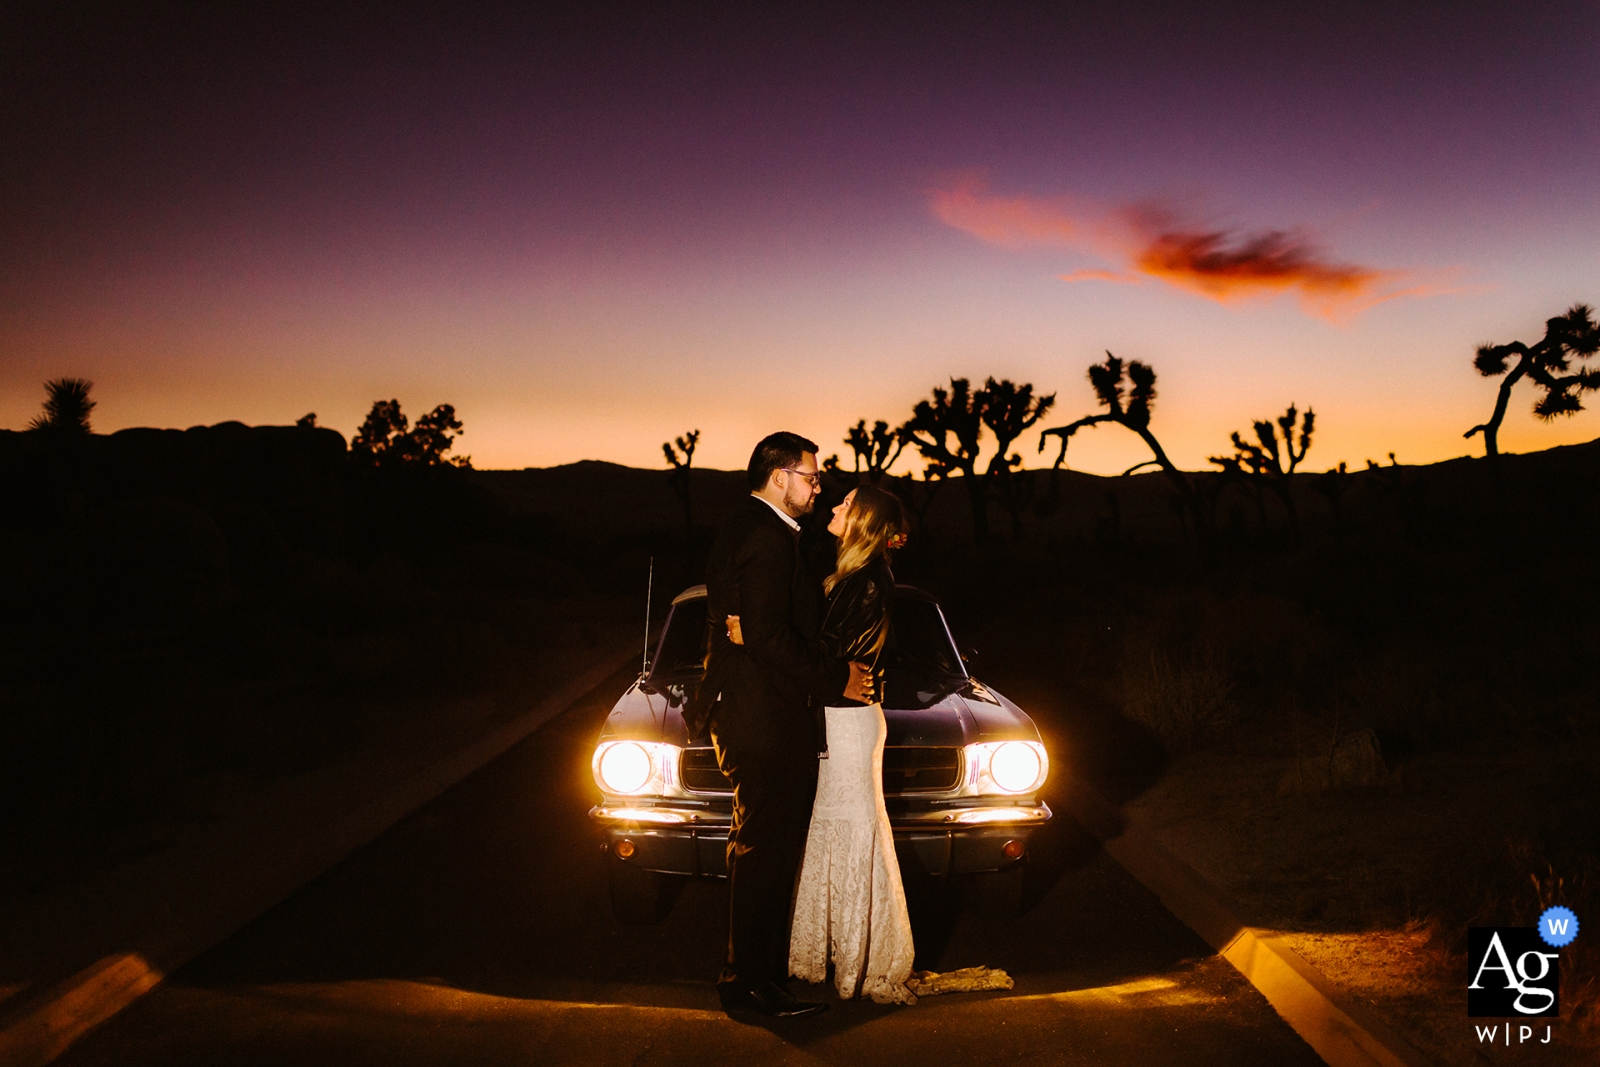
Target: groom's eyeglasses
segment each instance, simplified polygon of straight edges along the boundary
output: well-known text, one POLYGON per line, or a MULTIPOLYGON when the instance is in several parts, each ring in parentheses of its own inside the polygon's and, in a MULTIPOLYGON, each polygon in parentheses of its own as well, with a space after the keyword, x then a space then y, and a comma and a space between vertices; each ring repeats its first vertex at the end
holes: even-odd
POLYGON ((812 487, 816 488, 820 486, 820 472, 806 472, 788 468, 779 468, 787 472, 798 476, 803 479, 812 487))

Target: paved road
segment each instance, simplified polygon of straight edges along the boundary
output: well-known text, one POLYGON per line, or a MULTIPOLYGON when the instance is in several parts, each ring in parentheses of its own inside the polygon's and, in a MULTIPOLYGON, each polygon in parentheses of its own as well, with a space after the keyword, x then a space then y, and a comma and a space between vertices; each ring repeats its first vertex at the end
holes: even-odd
POLYGON ((932 1065, 948 1063, 1316 1065, 1320 1062, 1259 995, 1064 816, 1035 853, 1025 915, 1011 920, 987 919, 963 907, 959 889, 933 881, 908 886, 920 967, 941 970, 978 964, 1003 967, 1017 978, 1013 991, 928 998, 907 1009, 837 1001, 820 1019, 759 1025, 731 1020, 718 1011, 713 982, 720 966, 727 894, 724 882, 690 883, 659 927, 620 927, 610 917, 602 855, 584 814, 593 799, 587 755, 604 713, 629 679, 623 676, 188 967, 69 1051, 62 1064, 242 1065, 255 1064, 586 1064, 855 1063, 932 1065))

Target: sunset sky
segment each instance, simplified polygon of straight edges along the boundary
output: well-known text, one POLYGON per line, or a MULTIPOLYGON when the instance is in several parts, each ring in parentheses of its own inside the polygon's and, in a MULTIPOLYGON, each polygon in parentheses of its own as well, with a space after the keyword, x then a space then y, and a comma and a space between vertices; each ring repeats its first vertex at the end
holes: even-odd
MULTIPOLYGON (((73 374, 95 380, 95 428, 291 422, 306 412, 350 435, 374 399, 396 397, 412 416, 450 401, 468 428, 460 446, 479 467, 543 466, 591 457, 656 468, 662 440, 699 427, 699 464, 739 468, 763 432, 793 428, 833 451, 856 418, 899 420, 949 376, 1006 377, 1058 395, 1050 426, 1096 411, 1084 370, 1106 351, 1153 364, 1160 376, 1154 428, 1179 464, 1198 469, 1238 430, 1295 402, 1319 415, 1309 469, 1394 453, 1409 463, 1483 451, 1460 435, 1491 412, 1495 385, 1470 367, 1476 344, 1542 337, 1544 319, 1600 294, 1600 3, 1163 5, 1126 3, 854 5, 581 5, 572 13, 387 7, 333 14, 243 14, 231 5, 147 6, 112 21, 60 7, 0 16, 0 427, 21 429, 38 409, 44 378, 73 374)), ((1600 437, 1600 395, 1576 418, 1540 425, 1517 393, 1500 444, 1515 452, 1600 437)), ((1148 457, 1132 434, 1104 426, 1073 439, 1070 465, 1109 474, 1148 457)))

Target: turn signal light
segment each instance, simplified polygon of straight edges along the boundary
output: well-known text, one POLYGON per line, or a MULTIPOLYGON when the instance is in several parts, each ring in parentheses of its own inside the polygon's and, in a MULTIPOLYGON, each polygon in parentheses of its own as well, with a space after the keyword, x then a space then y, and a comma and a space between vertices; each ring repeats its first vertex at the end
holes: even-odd
POLYGON ((1002 852, 1005 857, 1010 860, 1016 860, 1021 858, 1025 854, 1026 848, 1023 842, 1013 839, 1005 842, 1002 847, 1002 852))
POLYGON ((626 860, 630 858, 636 851, 635 845, 632 841, 624 839, 616 844, 614 851, 619 859, 626 860))

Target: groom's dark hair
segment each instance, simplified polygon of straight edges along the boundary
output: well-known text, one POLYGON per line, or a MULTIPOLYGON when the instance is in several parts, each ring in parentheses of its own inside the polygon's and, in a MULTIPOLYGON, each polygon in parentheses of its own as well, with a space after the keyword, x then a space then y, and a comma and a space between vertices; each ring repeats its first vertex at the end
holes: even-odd
POLYGON ((813 442, 797 434, 789 432, 778 432, 767 436, 757 444, 751 456, 747 470, 749 485, 752 492, 762 489, 773 471, 792 467, 800 461, 804 452, 817 453, 818 446, 813 442))

